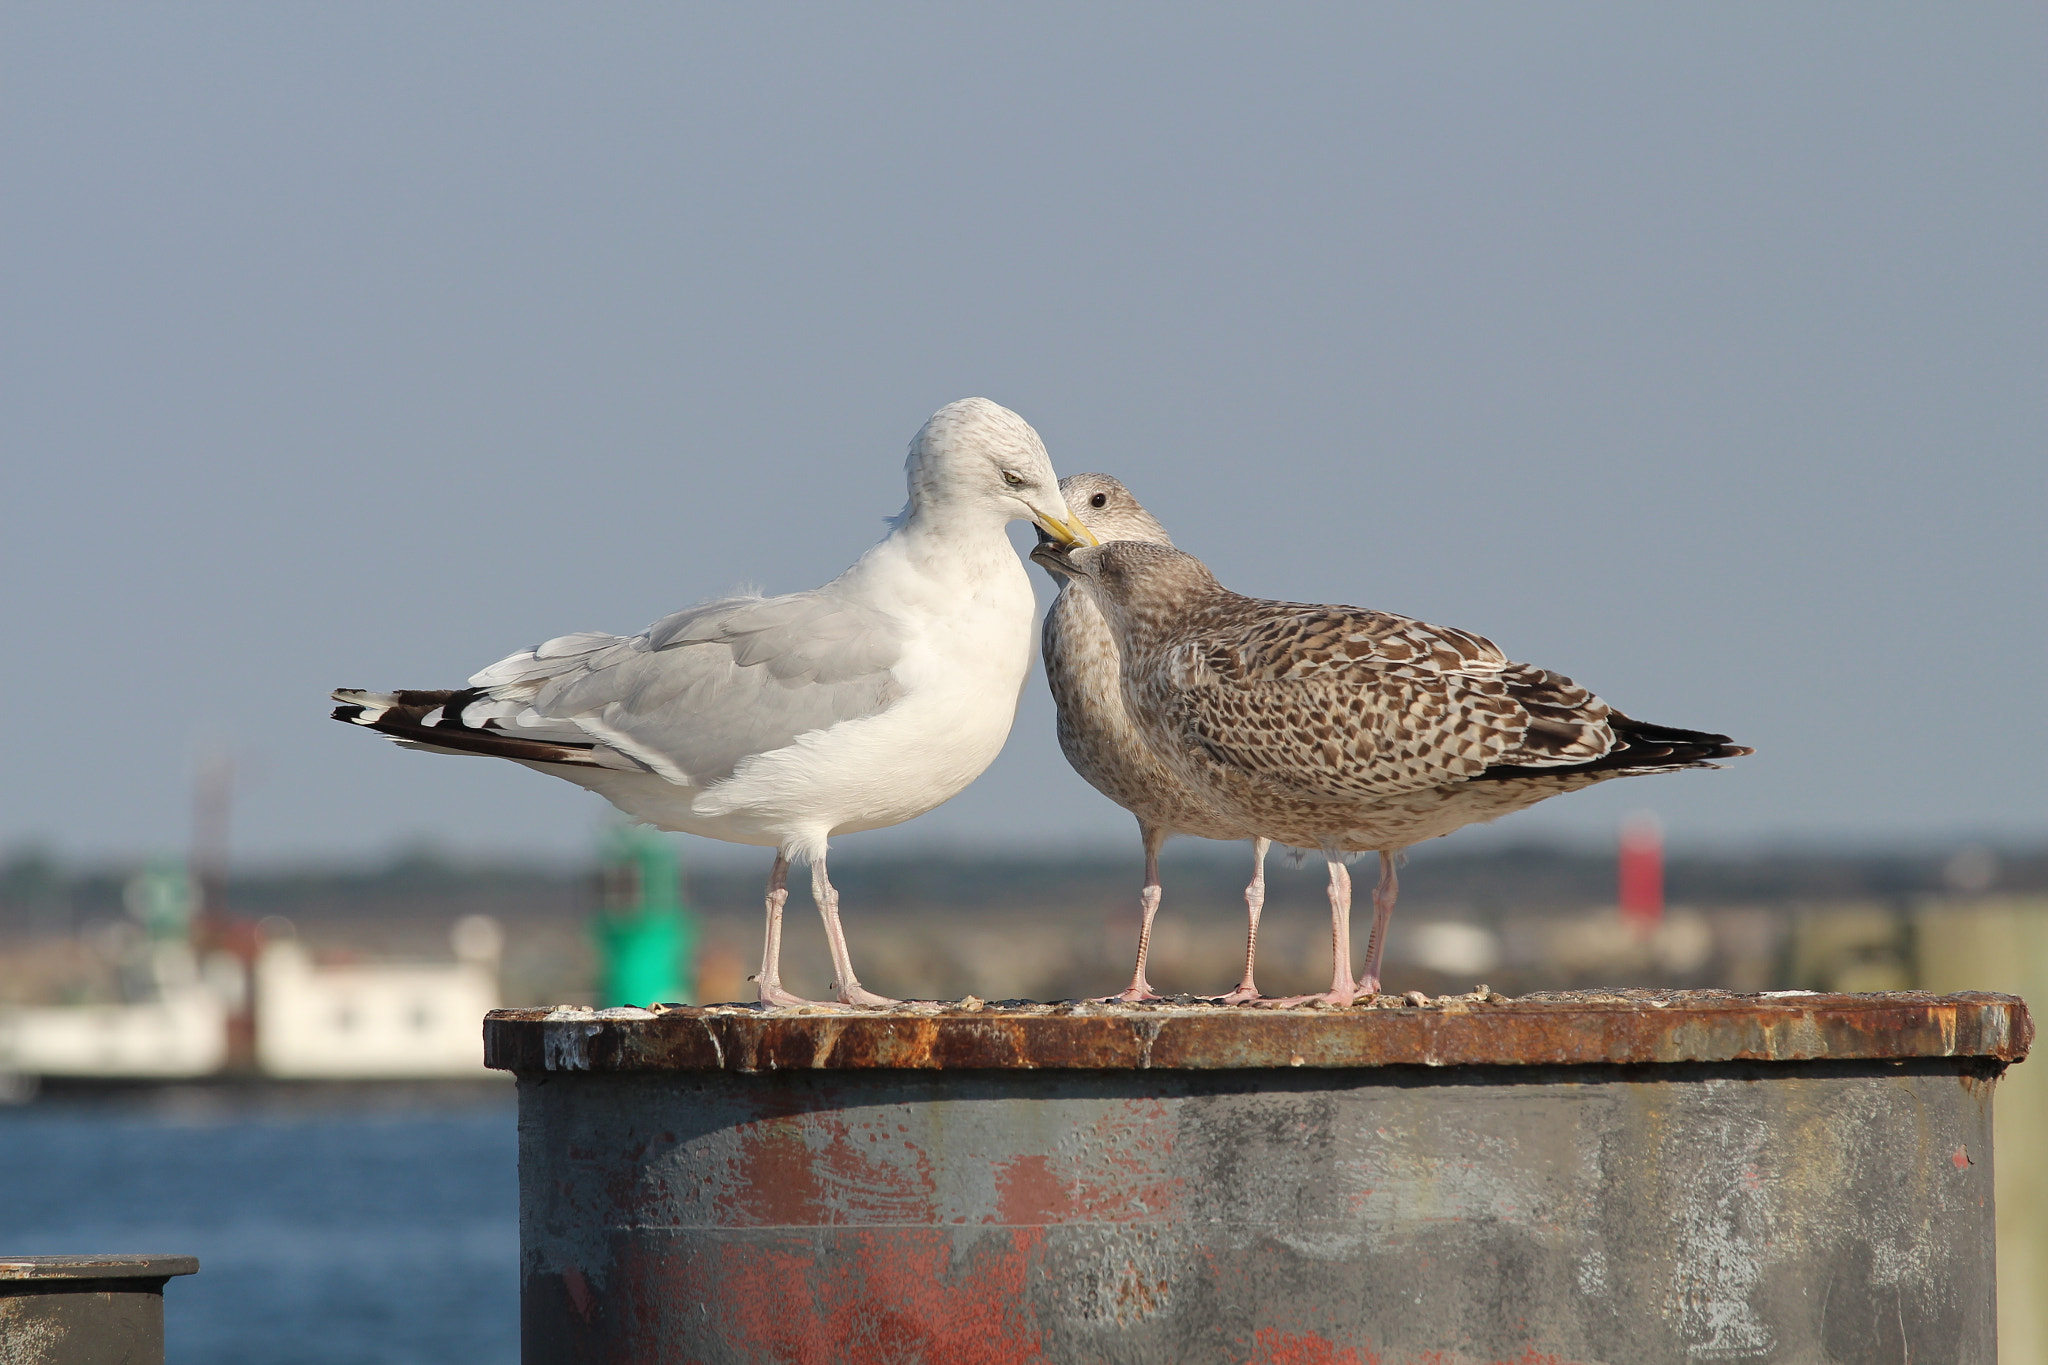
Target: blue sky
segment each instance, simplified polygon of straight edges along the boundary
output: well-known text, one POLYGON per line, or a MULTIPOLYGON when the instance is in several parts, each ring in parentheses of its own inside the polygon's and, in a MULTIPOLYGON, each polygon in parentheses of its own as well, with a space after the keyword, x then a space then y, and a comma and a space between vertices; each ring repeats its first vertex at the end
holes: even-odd
MULTIPOLYGON (((1365 6, 136 6, 10 5, 0 55, 5 340, 0 685, 15 717, 0 785, 0 842, 107 856, 183 845, 193 769, 219 747, 242 765, 235 844, 242 858, 349 857, 421 838, 472 851, 581 852, 601 817, 595 798, 506 765, 406 754, 324 719, 329 686, 447 686, 512 649, 574 628, 626 630, 739 582, 788 591, 836 573, 902 503, 901 452, 928 411, 967 393, 995 397, 1038 425, 1060 470, 1116 473, 1230 586, 1261 595, 1361 603, 1480 631, 1648 720, 1729 731, 1762 752, 1725 772, 1615 783, 1517 815, 1495 835, 1605 838, 1628 811, 1655 809, 1675 841, 1895 840, 2048 834, 2043 564, 2044 18, 2037 6, 1365 6)), ((1126 842, 1129 822, 1064 768, 1035 678, 1004 756, 955 803, 859 845, 1126 842)))

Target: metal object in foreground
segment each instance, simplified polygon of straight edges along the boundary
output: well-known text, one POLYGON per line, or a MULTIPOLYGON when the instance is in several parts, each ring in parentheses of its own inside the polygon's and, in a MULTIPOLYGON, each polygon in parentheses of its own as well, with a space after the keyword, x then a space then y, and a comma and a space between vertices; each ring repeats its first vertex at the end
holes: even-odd
POLYGON ((195 1256, 0 1256, 0 1362, 11 1365, 161 1365, 165 1356, 163 1294, 167 1278, 196 1273, 200 1267, 195 1256))
POLYGON ((1335 1011, 1076 1006, 796 1015, 738 1009, 495 1011, 486 1024, 487 1065, 519 1072, 523 1343, 527 1362, 597 1362, 1310 1362, 1935 1360, 1984 1365, 1995 1362, 1990 1083, 2029 1047, 2033 1027, 2019 999, 1992 995, 1754 996, 1630 991, 1335 1011))

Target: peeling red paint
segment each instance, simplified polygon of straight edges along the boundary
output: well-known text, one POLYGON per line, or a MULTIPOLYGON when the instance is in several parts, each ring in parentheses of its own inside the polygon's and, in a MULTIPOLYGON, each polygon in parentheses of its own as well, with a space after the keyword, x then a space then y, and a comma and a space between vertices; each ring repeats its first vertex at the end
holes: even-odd
POLYGON ((1063 1222, 1072 1215, 1073 1205, 1068 1188, 1051 1170, 1049 1157, 1041 1154, 1028 1154, 1003 1163, 997 1169, 997 1210, 990 1220, 1013 1226, 1039 1226, 1063 1222))
POLYGON ((573 1311, 579 1320, 587 1324, 593 1320, 594 1297, 591 1292, 586 1278, 579 1268, 569 1267, 562 1274, 563 1283, 573 1311))
POLYGON ((1163 1105, 1154 1100, 1129 1101, 1050 1154, 1027 1154, 999 1163, 995 1173, 996 1207, 983 1221, 1000 1225, 1039 1226, 1073 1223, 1127 1223, 1154 1220, 1170 1215, 1182 1200, 1183 1180, 1174 1165, 1173 1124, 1163 1105))
POLYGON ((812 1226, 936 1222, 934 1170, 927 1154, 888 1131, 898 1125, 847 1119, 839 1115, 812 1115, 805 1118, 774 1118, 745 1126, 739 1133, 738 1152, 712 1201, 717 1224, 732 1227, 812 1226))
POLYGON ((1025 1283, 1042 1249, 1042 1234, 1029 1230, 980 1242, 961 1267, 952 1267, 951 1235, 937 1229, 852 1235, 851 1244, 825 1262, 806 1251, 782 1251, 727 1245, 715 1278, 728 1343, 776 1365, 827 1365, 842 1361, 927 1361, 958 1365, 1017 1365, 1045 1360, 1041 1339, 1025 1304, 1025 1283))
POLYGON ((1174 1124, 1167 1106, 1155 1099, 1130 1100, 1096 1122, 1085 1139, 1094 1157, 1085 1163, 1071 1163, 1075 1168, 1071 1221, 1124 1223, 1156 1218, 1179 1205, 1183 1182, 1174 1165, 1174 1124), (1092 1172, 1094 1179, 1081 1178, 1092 1172))
POLYGON ((1958 1145, 1950 1159, 1957 1170, 1963 1170, 1974 1163, 1967 1153, 1966 1147, 1958 1145))
POLYGON ((1335 1345, 1319 1334, 1285 1332, 1272 1329, 1259 1329, 1255 1339, 1255 1353, 1248 1365, 1382 1365, 1378 1356, 1361 1348, 1345 1348, 1340 1352, 1335 1345))
POLYGON ((734 1171, 718 1201, 721 1226, 774 1226, 813 1225, 824 1221, 812 1156, 806 1142, 804 1126, 792 1120, 772 1120, 747 1127, 741 1138, 740 1170, 734 1171))

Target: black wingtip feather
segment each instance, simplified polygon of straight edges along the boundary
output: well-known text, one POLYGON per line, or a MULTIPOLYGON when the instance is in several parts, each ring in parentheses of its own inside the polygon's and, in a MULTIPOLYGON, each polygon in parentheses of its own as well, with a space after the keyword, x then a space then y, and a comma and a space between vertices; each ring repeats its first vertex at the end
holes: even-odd
POLYGON ((353 703, 337 706, 331 718, 372 729, 394 739, 487 756, 588 767, 605 767, 589 756, 595 746, 536 740, 508 734, 498 729, 468 726, 460 719, 464 707, 485 695, 480 688, 452 690, 400 690, 390 695, 396 700, 372 721, 363 720, 371 708, 353 703), (438 710, 442 714, 430 725, 425 723, 426 717, 438 710))
POLYGON ((1548 767, 1502 765, 1487 769, 1480 778, 1495 780, 1621 770, 1672 769, 1710 765, 1717 760, 1752 755, 1755 749, 1733 743, 1730 736, 1639 722, 1618 712, 1610 712, 1610 723, 1621 742, 1605 756, 1582 764, 1548 767))

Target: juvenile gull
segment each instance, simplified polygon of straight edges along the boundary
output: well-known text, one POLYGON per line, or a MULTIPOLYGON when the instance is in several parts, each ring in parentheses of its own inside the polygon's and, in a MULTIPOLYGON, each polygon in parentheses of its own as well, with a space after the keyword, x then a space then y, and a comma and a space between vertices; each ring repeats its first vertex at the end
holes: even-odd
POLYGON ((1404 847, 1611 777, 1691 767, 1754 752, 1719 735, 1637 723, 1562 675, 1511 661, 1484 637, 1361 608, 1253 599, 1225 589, 1199 560, 1164 544, 1117 542, 1066 551, 1043 543, 1032 558, 1075 577, 1101 610, 1117 646, 1123 704, 1156 755, 1215 806, 1274 841, 1322 851, 1329 865, 1334 984, 1320 999, 1341 1005, 1377 992, 1386 929, 1396 896, 1395 858, 1404 847), (1363 977, 1350 976, 1350 886, 1343 853, 1377 850, 1382 867, 1363 977))
MULTIPOLYGON (((1150 938, 1162 895, 1158 863, 1160 848, 1177 833, 1222 840, 1253 840, 1255 869, 1246 890, 1248 927, 1245 969, 1240 984, 1219 1000, 1234 1003, 1258 998, 1253 969, 1258 926, 1264 899, 1264 863, 1269 843, 1241 818, 1225 812, 1155 755, 1126 710, 1120 690, 1117 645, 1104 618, 1086 590, 1065 573, 1052 572, 1060 589, 1043 622, 1042 649, 1046 673, 1056 705, 1058 742, 1071 765, 1090 785, 1137 817, 1145 861, 1139 941, 1132 981, 1116 999, 1135 1001, 1158 999, 1145 974, 1150 938)), ((1173 544, 1165 529, 1118 480, 1101 473, 1070 475, 1059 484, 1067 504, 1099 540, 1173 544)))
POLYGON ((779 983, 779 951, 788 866, 806 859, 829 944, 839 1002, 869 1007, 896 1003, 861 987, 853 971, 825 861, 829 837, 902 823, 950 799, 982 772, 1005 742, 1030 661, 1034 593, 1003 528, 1012 520, 1031 519, 1058 545, 1087 537, 1066 508, 1040 438, 1018 415, 984 398, 968 398, 939 409, 913 440, 906 467, 909 500, 887 536, 831 583, 805 593, 712 600, 665 617, 635 637, 579 632, 518 652, 472 676, 466 689, 382 694, 340 689, 333 718, 378 730, 411 748, 502 757, 590 788, 635 819, 665 829, 777 849, 768 885, 760 999, 765 1006, 806 1004, 779 983))

